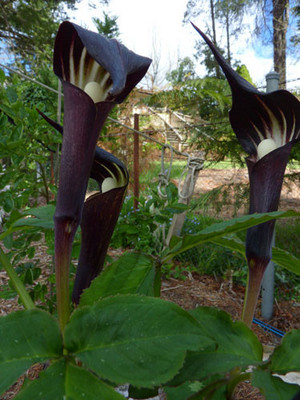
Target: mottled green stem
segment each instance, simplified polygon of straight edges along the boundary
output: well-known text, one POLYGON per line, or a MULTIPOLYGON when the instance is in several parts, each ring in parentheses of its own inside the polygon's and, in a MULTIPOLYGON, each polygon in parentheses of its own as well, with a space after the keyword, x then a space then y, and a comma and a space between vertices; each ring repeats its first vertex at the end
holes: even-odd
POLYGON ((6 271, 10 279, 24 306, 27 310, 35 308, 35 306, 23 283, 18 276, 10 262, 7 256, 3 251, 1 247, 0 248, 0 262, 3 267, 6 271))
POLYGON ((242 321, 248 326, 251 327, 251 326, 255 311, 263 277, 266 267, 269 261, 267 260, 258 260, 251 259, 248 263, 248 275, 246 292, 242 317, 242 321))
POLYGON ((72 246, 74 235, 76 230, 72 224, 68 219, 55 219, 55 262, 56 284, 57 307, 59 323, 62 333, 69 319, 70 313, 69 277, 69 268, 71 257, 72 246))

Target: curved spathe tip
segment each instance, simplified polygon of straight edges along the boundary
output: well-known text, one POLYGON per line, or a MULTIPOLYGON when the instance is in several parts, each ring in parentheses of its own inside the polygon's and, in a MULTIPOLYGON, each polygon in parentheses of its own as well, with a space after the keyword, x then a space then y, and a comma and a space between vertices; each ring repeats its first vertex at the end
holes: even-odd
POLYGON ((125 47, 114 39, 109 39, 97 33, 85 29, 68 21, 64 21, 60 26, 55 41, 53 65, 55 74, 64 80, 84 90, 88 83, 98 83, 103 91, 103 97, 120 104, 134 87, 143 77, 147 71, 151 63, 150 59, 136 54, 125 47))
POLYGON ((240 90, 243 89, 255 93, 260 93, 257 89, 246 80, 239 75, 236 71, 234 71, 212 42, 196 25, 191 22, 192 25, 195 29, 202 37, 210 48, 216 59, 216 60, 222 69, 234 94, 236 89, 240 90))
POLYGON ((258 147, 262 141, 270 139, 274 141, 276 148, 280 148, 290 141, 295 141, 299 140, 300 134, 300 103, 297 98, 286 90, 280 90, 269 93, 263 93, 259 91, 235 71, 230 66, 211 41, 199 28, 192 24, 197 31, 207 43, 224 73, 232 90, 232 108, 229 113, 230 121, 232 127, 238 139, 246 152, 251 155, 254 159, 258 160, 258 147))

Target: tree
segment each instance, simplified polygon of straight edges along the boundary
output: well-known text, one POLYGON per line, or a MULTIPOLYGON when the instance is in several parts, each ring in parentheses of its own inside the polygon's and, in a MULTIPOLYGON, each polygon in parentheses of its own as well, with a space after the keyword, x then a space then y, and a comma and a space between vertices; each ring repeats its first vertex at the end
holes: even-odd
MULTIPOLYGON (((211 55, 211 52, 206 49, 205 46, 203 50, 203 44, 199 40, 195 46, 196 52, 195 57, 199 59, 199 54, 204 54, 204 60, 203 62, 207 68, 208 66, 210 71, 215 70, 215 76, 219 79, 221 75, 219 65, 211 55)), ((189 0, 187 4, 186 9, 184 16, 183 23, 186 23, 195 18, 201 14, 205 8, 204 9, 205 2, 200 0, 198 7, 194 0, 189 0)), ((207 32, 211 37, 213 42, 217 47, 216 22, 214 0, 210 0, 209 9, 210 9, 211 27, 211 34, 210 31, 210 26, 207 27, 207 32)))
POLYGON ((177 68, 166 74, 166 80, 172 84, 174 86, 175 86, 180 83, 186 82, 187 80, 194 79, 195 77, 195 66, 193 61, 188 57, 183 58, 185 59, 179 59, 177 64, 177 68))
POLYGON ((224 25, 226 30, 226 44, 227 60, 230 65, 231 63, 231 47, 230 40, 231 36, 235 36, 241 29, 241 25, 243 18, 245 12, 247 8, 251 3, 247 0, 217 0, 215 3, 215 11, 216 19, 224 25))
POLYGON ((286 39, 289 20, 289 0, 272 0, 273 10, 273 49, 273 53, 274 67, 275 71, 279 73, 279 80, 281 87, 285 87, 286 77, 286 57, 287 39, 286 39))
POLYGON ((104 12, 103 13, 103 21, 102 21, 98 18, 92 18, 93 21, 99 33, 102 34, 108 38, 112 39, 113 38, 117 38, 121 35, 120 34, 119 28, 117 24, 118 17, 116 16, 112 16, 110 17, 108 13, 104 12))
POLYGON ((299 45, 300 41, 300 0, 298 0, 298 4, 294 7, 293 7, 291 11, 296 18, 297 20, 296 26, 297 24, 297 30, 295 34, 291 37, 291 41, 295 46, 299 45))
MULTIPOLYGON (((236 35, 241 29, 241 23, 245 12, 247 8, 251 3, 249 0, 210 0, 208 7, 207 1, 201 0, 196 1, 192 0, 188 0, 183 22, 185 23, 191 19, 194 19, 204 13, 209 13, 211 23, 206 27, 206 31, 211 38, 216 47, 220 50, 220 43, 218 43, 217 34, 217 23, 219 23, 225 27, 226 33, 226 53, 225 57, 231 65, 231 37, 236 35)), ((215 75, 219 79, 221 76, 219 66, 211 56, 211 52, 202 50, 202 46, 197 43, 196 47, 197 55, 200 53, 204 54, 204 64, 211 70, 212 65, 214 65, 215 75)))
POLYGON ((157 39, 156 35, 154 34, 152 38, 152 51, 150 57, 152 60, 152 62, 149 68, 145 77, 145 79, 147 83, 148 88, 151 90, 157 90, 157 88, 161 87, 165 82, 166 72, 162 69, 161 64, 161 49, 160 44, 157 39))
MULTIPOLYGON (((288 29, 290 28, 294 30, 294 27, 290 26, 289 22, 290 9, 294 10, 295 15, 298 16, 297 11, 299 6, 299 0, 253 0, 257 7, 256 8, 257 20, 256 25, 256 29, 260 35, 264 38, 266 42, 271 42, 273 45, 273 58, 275 71, 279 73, 279 84, 281 88, 285 88, 286 84, 286 55, 288 47, 288 29)), ((297 43, 295 36, 291 36, 291 43, 297 43)))
POLYGON ((50 0, 46 1, 40 0, 33 1, 25 0, 4 0, 0 2, 0 37, 3 41, 5 47, 9 53, 9 60, 13 59, 13 61, 22 64, 29 70, 33 70, 39 68, 45 63, 50 63, 52 59, 52 51, 55 35, 60 21, 66 17, 66 13, 63 7, 74 8, 77 0, 50 0))
MULTIPOLYGON (((286 80, 286 62, 287 42, 289 23, 289 11, 291 7, 297 18, 300 14, 300 5, 299 0, 255 0, 251 1, 247 0, 210 0, 209 9, 211 19, 211 23, 207 30, 208 35, 212 37, 214 43, 218 48, 217 37, 217 21, 226 27, 226 51, 225 58, 231 63, 230 38, 239 33, 242 20, 246 11, 256 14, 256 25, 253 31, 267 43, 272 42, 273 46, 273 51, 274 69, 279 73, 280 79, 280 86, 284 88, 286 80)), ((188 0, 184 19, 184 23, 190 18, 194 18, 198 16, 203 12, 208 11, 205 0, 188 0)), ((293 44, 297 44, 299 40, 297 35, 293 35, 291 41, 293 44)), ((212 60, 208 59, 206 55, 204 63, 211 67, 212 60)), ((215 76, 219 77, 219 72, 215 69, 215 76)), ((197 52, 201 51, 199 45, 197 45, 197 52)))

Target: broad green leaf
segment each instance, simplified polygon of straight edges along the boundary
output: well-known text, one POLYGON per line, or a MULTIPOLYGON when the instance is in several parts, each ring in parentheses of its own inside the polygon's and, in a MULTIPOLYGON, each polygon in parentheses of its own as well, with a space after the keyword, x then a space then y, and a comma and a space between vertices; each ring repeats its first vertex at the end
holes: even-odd
POLYGON ((194 318, 188 313, 173 303, 156 298, 133 295, 122 295, 106 298, 91 306, 80 308, 73 313, 65 332, 65 345, 69 353, 74 355, 87 367, 103 378, 118 384, 129 383, 138 387, 151 388, 169 380, 176 374, 182 365, 187 350, 196 350, 203 349, 214 342, 204 334, 203 330, 194 318))
POLYGON ((277 373, 284 374, 292 371, 296 371, 300 372, 300 330, 293 330, 286 334, 283 339, 281 344, 274 351, 271 357, 271 362, 270 367, 272 371, 277 373))
POLYGON ((54 229, 53 214, 54 216, 55 206, 51 204, 41 207, 34 208, 27 210, 16 220, 14 222, 9 228, 0 235, 0 240, 2 240, 9 235, 14 232, 20 230, 28 230, 32 228, 54 229))
POLYGON ((243 323, 239 321, 233 322, 228 314, 222 311, 213 308, 205 307, 200 307, 190 311, 190 313, 199 323, 203 330, 208 336, 214 339, 217 344, 217 349, 212 346, 196 352, 189 352, 186 358, 185 363, 178 376, 174 378, 172 384, 180 384, 187 380, 194 380, 201 379, 216 374, 221 374, 229 371, 233 368, 238 367, 242 368, 261 363, 263 354, 262 345, 252 331, 243 323))
POLYGON ((91 305, 100 299, 110 295, 121 294, 136 294, 153 295, 153 284, 155 273, 154 259, 149 256, 137 253, 126 253, 106 268, 98 277, 94 279, 90 287, 81 295, 80 306, 85 305, 91 305))
POLYGON ((10 103, 15 103, 18 99, 18 95, 16 91, 13 87, 9 86, 8 86, 6 90, 6 94, 8 99, 10 103))
POLYGON ((114 388, 108 385, 86 370, 82 368, 77 367, 73 365, 68 365, 67 370, 67 378, 66 385, 67 399, 82 400, 82 399, 87 400, 124 400, 123 396, 115 391, 114 388))
MULTIPOLYGON (((272 259, 277 265, 290 271, 300 276, 300 260, 292 254, 286 251, 276 247, 272 248, 272 259)), ((214 243, 230 249, 234 251, 237 251, 245 256, 245 246, 242 241, 235 237, 231 237, 225 236, 227 237, 219 237, 210 241, 214 243)))
POLYGON ((33 399, 52 400, 65 400, 65 378, 66 368, 64 359, 60 359, 54 363, 39 375, 39 379, 36 379, 30 382, 25 380, 24 386, 18 394, 14 400, 29 400, 33 399))
POLYGON ((290 210, 292 211, 279 211, 267 213, 247 215, 218 223, 213 224, 196 234, 190 235, 186 235, 182 238, 177 237, 173 237, 170 244, 170 252, 164 256, 164 262, 171 258, 200 244, 207 241, 211 241, 216 238, 250 228, 251 227, 274 219, 300 216, 300 213, 290 210))
MULTIPOLYGON (((214 376, 210 378, 200 382, 194 382, 195 386, 195 390, 198 384, 202 383, 204 388, 199 391, 197 389, 197 393, 187 398, 190 400, 228 400, 227 392, 227 388, 228 378, 218 378, 214 376)), ((174 399, 169 399, 172 400, 174 399)))
POLYGON ((164 387, 164 393, 166 394, 167 400, 178 400, 187 399, 192 395, 199 391, 203 386, 204 385, 200 382, 193 382, 187 381, 181 385, 174 387, 167 387, 169 386, 164 387))
POLYGON ((53 363, 47 370, 40 374, 40 377, 26 385, 20 393, 16 396, 16 400, 29 400, 33 399, 52 400, 110 400, 124 400, 124 397, 118 393, 110 386, 101 381, 97 377, 86 370, 66 362, 62 359, 53 363))
POLYGON ((292 400, 294 396, 298 393, 300 389, 298 385, 290 384, 286 383, 281 379, 277 377, 271 375, 271 373, 267 370, 255 369, 252 375, 252 385, 259 388, 261 392, 265 397, 266 400, 292 400))
POLYGON ((58 356, 62 353, 62 341, 57 322, 51 315, 41 310, 34 309, 34 310, 19 311, 0 318, 0 394, 4 391, 23 373, 34 363, 43 361, 58 356))
POLYGON ((282 249, 275 247, 272 250, 272 260, 278 265, 298 275, 300 275, 300 259, 296 257, 292 254, 282 249))
POLYGON ((14 222, 13 227, 26 226, 38 227, 46 229, 53 229, 54 227, 53 217, 55 209, 55 205, 49 204, 48 205, 27 210, 22 214, 28 216, 18 220, 14 222))

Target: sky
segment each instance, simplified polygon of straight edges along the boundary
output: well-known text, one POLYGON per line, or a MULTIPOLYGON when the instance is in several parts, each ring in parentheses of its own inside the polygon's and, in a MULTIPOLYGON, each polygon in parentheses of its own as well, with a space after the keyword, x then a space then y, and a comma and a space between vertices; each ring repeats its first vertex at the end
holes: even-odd
MULTIPOLYGON (((108 7, 98 5, 95 9, 88 6, 92 2, 96 4, 98 0, 82 0, 77 6, 77 11, 70 13, 70 20, 91 30, 95 30, 95 26, 92 21, 92 16, 101 19, 103 11, 107 12, 112 16, 119 16, 117 21, 119 28, 121 41, 125 46, 139 54, 147 57, 159 59, 159 68, 162 74, 176 68, 178 58, 192 57, 195 52, 194 47, 196 40, 200 39, 199 35, 190 24, 182 24, 184 13, 186 9, 187 0, 111 0, 108 7)), ((249 14, 244 20, 245 26, 244 31, 237 40, 232 40, 232 52, 233 58, 240 61, 246 65, 255 84, 259 86, 265 85, 265 75, 273 70, 272 51, 271 47, 262 46, 257 39, 253 39, 251 32, 252 18, 249 14)), ((287 64, 287 80, 300 78, 300 71, 297 60, 288 57, 287 64)), ((203 31, 206 27, 206 22, 203 15, 191 21, 203 31)), ((199 60, 196 64, 196 71, 200 77, 206 73, 199 60)), ((288 88, 300 88, 300 80, 288 84, 288 88)), ((219 28, 219 35, 225 43, 225 35, 219 28)))

